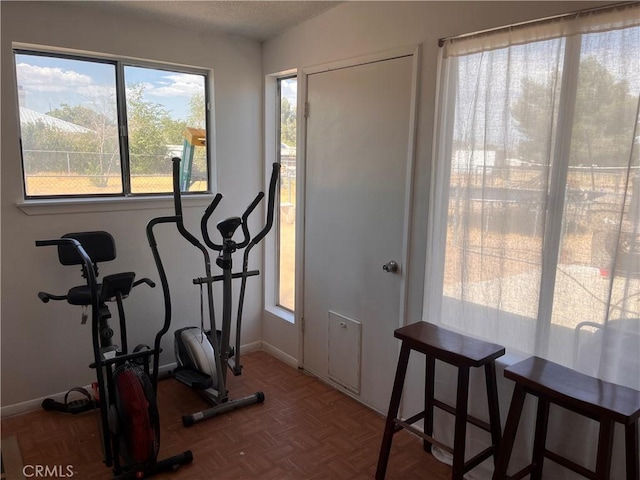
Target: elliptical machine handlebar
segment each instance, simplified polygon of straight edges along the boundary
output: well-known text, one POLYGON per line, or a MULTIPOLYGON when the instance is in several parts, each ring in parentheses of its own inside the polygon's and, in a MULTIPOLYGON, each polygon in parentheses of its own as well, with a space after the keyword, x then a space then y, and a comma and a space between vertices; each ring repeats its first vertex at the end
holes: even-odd
MULTIPOLYGON (((267 221, 263 229, 252 239, 248 227, 248 218, 265 196, 264 192, 260 191, 242 215, 241 220, 241 225, 243 233, 243 240, 235 245, 236 249, 241 249, 250 245, 249 249, 259 242, 269 232, 273 225, 275 201, 275 192, 280 170, 280 163, 273 163, 269 187, 269 192, 267 210, 267 221)), ((201 221, 201 229, 203 238, 206 245, 214 251, 222 251, 224 248, 224 244, 217 244, 211 240, 208 230, 208 222, 214 211, 219 204, 223 197, 219 192, 206 209, 201 221)))
MULTIPOLYGON (((163 328, 157 333, 154 348, 159 348, 161 338, 170 328, 172 317, 171 299, 167 275, 160 256, 154 231, 155 227, 160 224, 174 223, 182 237, 198 249, 203 255, 205 266, 205 274, 207 278, 211 277, 211 264, 209 252, 205 246, 192 234, 188 231, 184 225, 182 209, 180 183, 180 158, 174 157, 172 161, 173 194, 175 215, 154 218, 148 222, 146 229, 147 237, 160 278, 163 294, 165 311, 163 328)), ((213 312, 213 296, 212 287, 210 282, 207 286, 209 312, 213 312)), ((154 381, 156 381, 159 367, 159 360, 157 356, 154 360, 154 381)), ((211 321, 214 331, 215 319, 212 315, 211 321)))
POLYGON ((208 230, 206 226, 209 219, 220 202, 223 197, 220 193, 217 193, 212 201, 206 209, 204 214, 201 220, 201 230, 203 235, 203 239, 206 245, 216 251, 220 251, 223 247, 214 243, 210 238, 208 234, 208 230))
POLYGON ((249 250, 258 243, 265 237, 272 227, 274 219, 275 197, 275 192, 280 172, 281 164, 279 163, 273 163, 269 187, 267 210, 267 220, 265 226, 251 241, 248 250, 249 250))
POLYGON ((247 222, 249 216, 264 197, 264 192, 259 192, 255 199, 249 206, 242 216, 242 229, 244 237, 243 241, 237 245, 238 249, 246 247, 251 240, 247 222))
POLYGON ((179 176, 181 159, 175 156, 172 160, 172 164, 173 172, 172 170, 173 183, 174 201, 175 217, 172 217, 171 221, 175 222, 180 234, 192 244, 198 248, 206 254, 206 250, 199 240, 188 231, 184 226, 182 208, 180 184, 179 176))

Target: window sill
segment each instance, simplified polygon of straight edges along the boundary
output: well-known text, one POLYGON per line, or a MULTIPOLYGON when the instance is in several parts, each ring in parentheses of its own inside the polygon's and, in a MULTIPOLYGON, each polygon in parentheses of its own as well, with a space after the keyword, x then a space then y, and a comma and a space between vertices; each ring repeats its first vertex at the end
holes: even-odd
MULTIPOLYGON (((28 215, 40 215, 105 212, 173 208, 173 197, 168 195, 148 197, 106 197, 102 198, 60 199, 24 200, 16 203, 17 207, 24 213, 28 215)), ((197 194, 182 196, 182 203, 185 208, 207 206, 213 198, 213 194, 197 194)))
POLYGON ((292 312, 283 308, 274 305, 270 306, 266 306, 265 310, 272 315, 285 321, 291 324, 295 324, 295 314, 292 312))

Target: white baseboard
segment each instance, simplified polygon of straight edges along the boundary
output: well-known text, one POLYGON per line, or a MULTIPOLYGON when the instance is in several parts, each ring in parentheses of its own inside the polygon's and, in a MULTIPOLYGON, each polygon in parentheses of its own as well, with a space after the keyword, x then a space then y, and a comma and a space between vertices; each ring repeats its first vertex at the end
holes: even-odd
MULTIPOLYGON (((4 418, 5 417, 17 415, 40 409, 42 403, 46 398, 50 398, 59 402, 64 402, 64 398, 67 392, 61 392, 43 397, 11 405, 1 407, 0 412, 0 416, 4 418)), ((83 387, 90 392, 93 390, 90 384, 83 387)), ((73 400, 80 394, 74 393, 73 400)))
POLYGON ((240 351, 242 354, 255 351, 258 351, 262 349, 262 343, 261 341, 258 341, 247 344, 241 345, 240 347, 240 351))
POLYGON ((263 341, 262 344, 262 350, 268 353, 284 363, 292 367, 298 369, 299 365, 298 359, 286 353, 270 344, 263 341))
MULTIPOLYGON (((0 417, 7 417, 22 414, 40 409, 43 400, 47 398, 51 398, 62 403, 67 392, 57 393, 15 404, 0 407, 0 417)), ((284 363, 294 368, 298 368, 298 360, 273 346, 264 342, 256 341, 241 346, 241 352, 246 353, 254 351, 263 350, 270 354, 284 363)), ((168 364, 159 367, 159 377, 167 376, 168 372, 176 368, 176 362, 168 364)), ((91 384, 83 387, 91 393, 91 384)))
MULTIPOLYGON (((26 413, 40 409, 42 403, 47 397, 59 402, 64 402, 64 398, 67 392, 66 391, 57 393, 15 404, 1 407, 0 410, 0 416, 2 418, 26 413)), ((159 367, 159 376, 161 377, 177 367, 176 363, 175 362, 159 367)), ((84 388, 92 394, 92 385, 86 385, 81 388, 84 388)), ((72 399, 78 398, 79 393, 74 393, 72 399)))

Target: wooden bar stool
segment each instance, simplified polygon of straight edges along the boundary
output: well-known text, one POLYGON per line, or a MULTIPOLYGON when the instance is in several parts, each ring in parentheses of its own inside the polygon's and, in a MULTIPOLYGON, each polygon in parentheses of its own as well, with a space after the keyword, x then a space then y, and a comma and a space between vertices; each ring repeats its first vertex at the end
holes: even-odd
POLYGON ((613 444, 614 423, 619 422, 625 426, 626 480, 638 480, 639 464, 638 435, 638 420, 640 416, 640 392, 591 377, 538 357, 532 357, 506 368, 504 373, 505 377, 515 381, 515 386, 493 479, 521 478, 530 473, 532 480, 542 479, 543 461, 545 457, 587 478, 604 480, 609 479, 613 444), (595 473, 545 448, 549 410, 552 403, 597 421, 600 425, 595 473), (526 394, 532 394, 538 398, 536 421, 532 459, 532 463, 513 475, 507 477, 507 471, 518 426, 526 394))
POLYGON ((424 449, 429 452, 433 443, 453 455, 452 476, 453 480, 462 480, 463 474, 473 468, 492 455, 496 457, 501 437, 501 432, 495 368, 495 359, 506 353, 504 347, 462 335, 425 322, 419 322, 395 330, 394 336, 402 341, 401 348, 376 473, 376 479, 381 480, 385 477, 393 436, 398 431, 406 429, 424 438, 424 449), (425 396, 425 410, 403 421, 397 418, 408 362, 411 349, 426 355, 425 396), (484 365, 490 421, 487 423, 469 415, 467 411, 470 367, 480 367, 484 365), (456 406, 452 407, 434 398, 435 360, 440 360, 458 368, 458 381, 456 406), (437 407, 455 416, 454 445, 453 449, 441 443, 433 438, 433 407, 437 407), (492 445, 465 463, 465 443, 467 421, 491 433, 492 445), (410 425, 424 418, 424 433, 410 425))

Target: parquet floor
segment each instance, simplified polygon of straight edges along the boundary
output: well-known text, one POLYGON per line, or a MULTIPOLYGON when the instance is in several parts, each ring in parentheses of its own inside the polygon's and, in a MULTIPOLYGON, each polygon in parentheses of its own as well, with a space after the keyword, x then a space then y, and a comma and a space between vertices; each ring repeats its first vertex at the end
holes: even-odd
MULTIPOLYGON (((243 356, 243 376, 228 375, 231 399, 262 391, 266 394, 265 403, 250 406, 186 428, 181 425, 181 414, 203 409, 208 405, 193 391, 172 379, 159 382, 159 405, 161 417, 161 459, 191 448, 195 461, 176 472, 154 477, 167 480, 200 479, 240 480, 247 479, 272 480, 304 479, 317 480, 369 479, 374 477, 383 429, 384 420, 382 416, 318 380, 283 363, 264 352, 253 352, 243 356)), ((111 471, 102 465, 97 412, 90 412, 74 416, 51 412, 35 411, 30 413, 1 419, 2 437, 16 435, 25 465, 72 465, 75 479, 109 479, 111 471)), ((450 479, 451 470, 423 451, 420 439, 404 431, 395 436, 387 476, 389 480, 433 479, 441 480, 450 479)))

